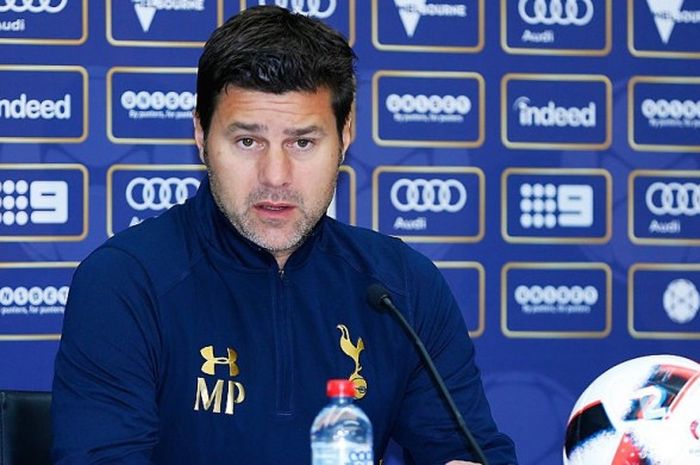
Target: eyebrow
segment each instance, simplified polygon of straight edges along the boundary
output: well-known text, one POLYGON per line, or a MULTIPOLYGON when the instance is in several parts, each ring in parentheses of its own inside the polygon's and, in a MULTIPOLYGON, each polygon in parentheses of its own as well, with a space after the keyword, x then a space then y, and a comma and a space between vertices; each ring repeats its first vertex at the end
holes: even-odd
POLYGON ((310 125, 310 126, 299 128, 295 128, 287 129, 283 132, 287 135, 299 137, 299 136, 303 136, 311 134, 317 134, 321 136, 325 136, 326 134, 325 130, 321 126, 315 125, 310 125))
MULTIPOLYGON (((269 129, 266 125, 255 123, 234 122, 227 126, 228 132, 234 133, 240 131, 255 133, 260 133, 265 132, 269 129)), ((313 134, 318 134, 322 136, 326 135, 326 131, 321 126, 313 124, 305 127, 284 129, 284 134, 287 135, 297 137, 313 134)))
POLYGON ((263 132, 267 130, 267 126, 255 123, 233 122, 227 128, 228 132, 232 132, 243 131, 256 133, 263 132))

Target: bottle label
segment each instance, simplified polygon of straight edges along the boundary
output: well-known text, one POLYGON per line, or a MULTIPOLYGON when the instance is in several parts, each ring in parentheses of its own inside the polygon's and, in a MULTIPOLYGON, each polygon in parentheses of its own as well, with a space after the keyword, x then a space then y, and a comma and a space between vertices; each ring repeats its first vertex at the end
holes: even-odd
POLYGON ((373 465, 373 452, 371 446, 360 444, 346 444, 342 445, 330 443, 328 444, 313 444, 312 449, 312 465, 373 465))

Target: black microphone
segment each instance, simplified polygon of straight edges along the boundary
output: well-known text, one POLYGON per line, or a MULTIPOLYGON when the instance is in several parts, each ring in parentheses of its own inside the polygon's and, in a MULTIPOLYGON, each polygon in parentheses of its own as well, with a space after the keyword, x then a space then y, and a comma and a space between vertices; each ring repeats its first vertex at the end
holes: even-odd
POLYGON ((393 303, 387 290, 380 284, 374 283, 367 287, 367 298, 369 303, 377 310, 381 312, 388 310, 398 319, 401 326, 409 335, 411 340, 417 349, 435 382, 441 394, 448 404, 450 411, 454 417, 460 429, 478 460, 484 465, 488 465, 488 462, 481 449, 466 425, 462 416, 436 368, 423 343, 416 333, 393 303))

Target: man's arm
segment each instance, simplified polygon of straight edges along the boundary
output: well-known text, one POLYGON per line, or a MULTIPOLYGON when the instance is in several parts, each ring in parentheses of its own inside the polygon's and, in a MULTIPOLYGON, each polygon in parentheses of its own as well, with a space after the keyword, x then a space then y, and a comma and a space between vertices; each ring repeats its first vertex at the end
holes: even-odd
MULTIPOLYGON (((474 348, 458 307, 442 275, 431 265, 427 266, 414 265, 412 269, 418 269, 413 281, 406 284, 413 294, 409 299, 413 306, 407 315, 424 343, 473 436, 480 445, 490 465, 515 465, 517 461, 512 441, 498 430, 493 420, 474 358, 474 348)), ((444 401, 440 396, 428 372, 420 360, 406 390, 395 432, 397 442, 403 446, 416 464, 473 463, 474 455, 469 449, 444 401)))
POLYGON ((54 440, 53 459, 56 465, 102 463, 115 463, 133 465, 149 464, 152 450, 157 440, 158 420, 155 396, 159 350, 157 326, 148 278, 137 262, 123 252, 108 248, 101 248, 82 263, 76 272, 71 286, 64 321, 62 339, 56 359, 52 406, 54 440))

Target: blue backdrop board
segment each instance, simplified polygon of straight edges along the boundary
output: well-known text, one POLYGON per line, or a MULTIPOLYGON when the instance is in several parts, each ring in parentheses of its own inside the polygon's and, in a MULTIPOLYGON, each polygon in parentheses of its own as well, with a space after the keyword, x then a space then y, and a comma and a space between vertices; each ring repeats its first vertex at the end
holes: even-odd
POLYGON ((241 9, 271 2, 322 19, 345 34, 359 55, 354 141, 340 174, 338 191, 329 212, 339 220, 398 236, 434 260, 452 286, 475 344, 488 395, 498 424, 515 439, 522 465, 561 465, 566 422, 577 398, 600 373, 625 360, 647 354, 669 353, 700 359, 700 0, 160 0, 0 0, 0 388, 49 390, 64 306, 73 270, 88 253, 111 235, 191 197, 204 173, 195 153, 190 116, 195 100, 196 62, 210 30, 241 9))

